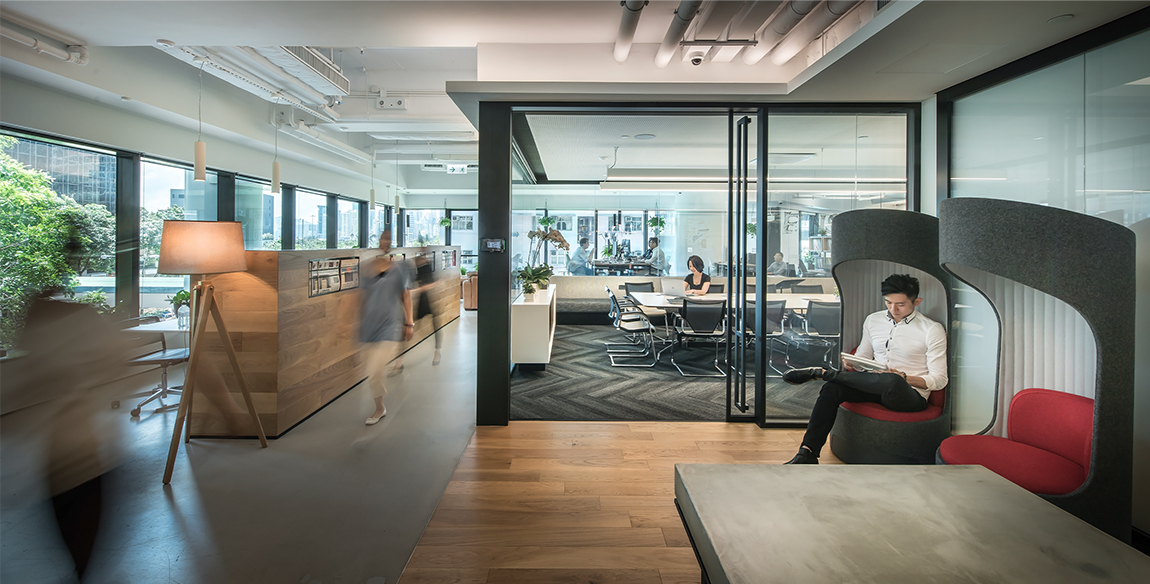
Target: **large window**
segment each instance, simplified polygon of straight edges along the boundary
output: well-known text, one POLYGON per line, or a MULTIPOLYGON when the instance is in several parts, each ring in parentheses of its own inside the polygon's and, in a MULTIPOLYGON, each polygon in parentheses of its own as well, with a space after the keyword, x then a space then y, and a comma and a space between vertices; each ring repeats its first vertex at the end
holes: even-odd
POLYGON ((407 247, 431 245, 442 245, 444 240, 444 230, 440 223, 444 216, 444 211, 439 209, 431 210, 408 210, 403 211, 404 219, 404 239, 403 246, 407 247))
POLYGON ((360 206, 358 202, 344 199, 337 199, 337 206, 338 215, 337 228, 337 248, 359 248, 359 210, 360 206))
POLYGON ((282 199, 279 193, 271 193, 270 184, 243 179, 236 179, 235 208, 236 220, 242 222, 246 249, 257 250, 282 250, 281 240, 282 220, 282 199))
MULTIPOLYGON (((393 208, 389 206, 379 205, 372 210, 369 206, 368 213, 368 234, 367 243, 368 247, 377 247, 379 244, 379 238, 383 231, 387 226, 391 225, 390 221, 393 208)), ((395 235, 393 229, 392 238, 392 243, 394 243, 395 235)))
POLYGON ((451 228, 450 245, 459 246, 461 250, 461 267, 469 271, 476 269, 478 258, 478 211, 464 211, 452 210, 451 215, 451 228))
POLYGON ((327 221, 327 207, 330 199, 325 195, 300 189, 296 190, 296 218, 295 249, 327 249, 326 233, 327 221))
POLYGON ((157 268, 164 220, 180 220, 213 221, 217 219, 218 184, 216 172, 207 172, 206 181, 196 182, 193 169, 145 159, 141 164, 140 235, 140 315, 167 314, 171 313, 171 305, 166 299, 180 290, 190 289, 189 277, 157 274, 157 268))
POLYGON ((115 307, 116 172, 116 157, 107 153, 36 140, 21 136, 0 135, 0 164, 3 168, 0 184, 0 311, 3 317, 0 346, 11 340, 19 328, 27 302, 35 291, 62 286, 85 301, 115 307), (82 248, 70 256, 65 250, 68 226, 76 226, 82 248))

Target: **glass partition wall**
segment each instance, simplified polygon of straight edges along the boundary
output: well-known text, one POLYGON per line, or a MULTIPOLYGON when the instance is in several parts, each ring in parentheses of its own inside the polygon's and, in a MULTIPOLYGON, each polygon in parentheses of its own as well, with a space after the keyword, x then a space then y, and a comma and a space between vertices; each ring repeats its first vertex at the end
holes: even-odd
MULTIPOLYGON (((571 366, 602 368, 637 395, 643 381, 688 389, 698 401, 683 410, 628 405, 608 377, 597 378, 597 388, 614 406, 605 405, 582 419, 682 419, 749 420, 756 414, 767 423, 805 423, 818 388, 782 384, 779 373, 789 368, 838 362, 837 336, 816 329, 804 320, 810 299, 838 302, 830 271, 834 217, 843 211, 865 208, 907 209, 908 107, 879 113, 818 113, 798 107, 761 119, 756 110, 665 113, 526 112, 521 120, 531 132, 516 132, 516 145, 523 154, 513 181, 510 253, 513 273, 529 265, 549 264, 558 280, 560 300, 571 310, 581 302, 603 302, 604 285, 621 298, 623 281, 652 282, 656 292, 673 279, 682 282, 690 273, 687 260, 697 256, 711 282, 725 290, 712 298, 725 303, 721 341, 686 334, 679 309, 641 307, 653 328, 655 360, 634 359, 644 367, 615 367, 601 342, 628 342, 612 326, 560 328, 556 337, 602 335, 595 347, 564 347, 564 354, 587 363, 550 363, 543 372, 512 374, 512 419, 533 418, 517 397, 521 385, 571 366), (652 237, 668 263, 663 279, 653 278, 647 260, 652 237), (782 300, 786 308, 757 331, 755 308, 782 300), (570 249, 529 238, 543 226, 560 232, 570 249), (765 157, 766 185, 759 185, 760 157, 765 157), (765 121, 767 142, 759 147, 759 121, 765 121), (757 382, 767 387, 758 405, 754 394, 757 382), (777 287, 788 280, 805 288, 777 287), (758 262, 760 242, 767 256, 758 262), (710 372, 718 377, 685 376, 710 372)), ((511 294, 517 299, 522 286, 514 280, 511 294)))

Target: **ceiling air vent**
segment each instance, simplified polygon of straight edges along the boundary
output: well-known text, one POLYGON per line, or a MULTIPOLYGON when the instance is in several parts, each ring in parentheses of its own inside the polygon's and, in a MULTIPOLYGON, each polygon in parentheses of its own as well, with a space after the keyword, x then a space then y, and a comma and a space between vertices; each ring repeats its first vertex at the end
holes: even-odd
POLYGON ((892 0, 877 0, 875 10, 877 12, 882 10, 886 6, 892 2, 892 0))
POLYGON ((277 46, 275 47, 253 47, 254 50, 323 95, 348 95, 350 91, 350 81, 342 74, 341 69, 314 48, 303 46, 277 46))

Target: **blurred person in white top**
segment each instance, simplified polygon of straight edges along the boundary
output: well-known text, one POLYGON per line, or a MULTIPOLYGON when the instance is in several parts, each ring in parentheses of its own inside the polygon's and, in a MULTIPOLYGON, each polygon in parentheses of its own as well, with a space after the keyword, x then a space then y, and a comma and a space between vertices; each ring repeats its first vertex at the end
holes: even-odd
POLYGON ((814 407, 799 452, 788 464, 817 464, 819 454, 834 424, 839 405, 845 402, 873 402, 897 412, 917 412, 926 409, 930 392, 944 389, 948 382, 946 355, 947 339, 943 326, 920 313, 917 308, 922 302, 918 280, 906 274, 895 274, 883 281, 881 290, 887 310, 871 313, 864 321, 861 341, 854 355, 875 360, 888 368, 883 372, 856 372, 844 362, 843 371, 829 370, 819 367, 789 370, 783 375, 784 381, 794 384, 815 380, 825 381, 814 407))

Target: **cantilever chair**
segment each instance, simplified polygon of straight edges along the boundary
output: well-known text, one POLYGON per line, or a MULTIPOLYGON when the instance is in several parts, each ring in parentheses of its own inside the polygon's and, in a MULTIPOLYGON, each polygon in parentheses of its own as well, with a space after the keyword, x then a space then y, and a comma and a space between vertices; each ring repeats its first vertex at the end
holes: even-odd
POLYGON ((794 284, 791 289, 791 293, 796 294, 824 294, 823 286, 820 284, 794 284))
MULTIPOLYGON (((163 411, 177 407, 178 403, 165 404, 163 400, 173 395, 181 395, 180 387, 168 387, 167 368, 189 360, 189 348, 168 348, 164 333, 136 333, 128 343, 138 354, 128 359, 126 364, 130 366, 157 366, 160 370, 160 383, 154 388, 142 396, 147 396, 129 413, 133 417, 138 417, 145 405, 158 400, 161 406, 156 411, 163 411)), ((123 328, 158 322, 158 318, 153 316, 128 319, 121 322, 123 328)))
POLYGON ((823 348, 820 366, 831 368, 835 368, 837 359, 832 359, 832 355, 839 342, 841 330, 841 307, 839 303, 831 302, 823 302, 810 300, 805 315, 792 315, 801 323, 802 329, 801 333, 792 329, 791 342, 787 343, 786 359, 785 364, 790 368, 791 364, 790 348, 794 342, 798 342, 823 348))
POLYGON ((632 308, 625 308, 620 306, 618 298, 608 289, 607 291, 616 317, 613 323, 616 329, 625 333, 631 342, 627 343, 604 343, 612 367, 652 367, 657 363, 659 355, 654 349, 654 329, 650 322, 642 311, 632 308), (636 360, 646 357, 651 357, 650 363, 638 362, 617 361, 617 359, 626 360, 636 360), (633 347, 629 349, 611 349, 617 345, 633 347), (639 349, 633 348, 640 345, 639 349))
POLYGON ((672 344, 671 362, 683 377, 726 377, 726 373, 718 364, 720 342, 725 340, 726 300, 707 300, 684 297, 680 315, 682 320, 676 326, 676 342, 672 344), (713 365, 719 374, 687 374, 675 359, 675 346, 688 339, 697 339, 711 341, 715 346, 715 354, 713 365))

